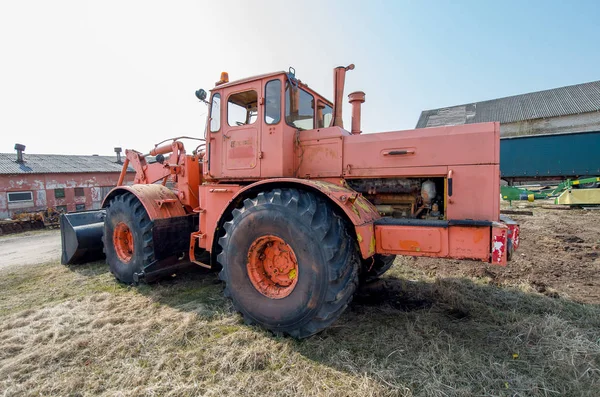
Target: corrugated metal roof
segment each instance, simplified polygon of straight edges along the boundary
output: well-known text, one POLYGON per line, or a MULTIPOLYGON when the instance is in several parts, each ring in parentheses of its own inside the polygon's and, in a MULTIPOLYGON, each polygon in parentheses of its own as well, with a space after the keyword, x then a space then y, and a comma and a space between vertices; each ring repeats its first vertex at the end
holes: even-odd
MULTIPOLYGON (((16 162, 17 155, 15 151, 12 153, 0 153, 0 174, 21 174, 25 173, 30 174, 67 173, 112 172, 120 172, 122 168, 122 164, 117 164, 115 156, 64 155, 32 154, 23 153, 25 162, 21 163, 16 162)), ((130 166, 128 171, 133 171, 130 166)))
POLYGON ((423 111, 415 128, 421 128, 438 126, 497 121, 501 123, 508 123, 527 120, 556 117, 582 113, 600 111, 600 81, 586 83, 519 95, 462 105, 423 111), (474 116, 469 114, 470 108, 474 109, 474 116))

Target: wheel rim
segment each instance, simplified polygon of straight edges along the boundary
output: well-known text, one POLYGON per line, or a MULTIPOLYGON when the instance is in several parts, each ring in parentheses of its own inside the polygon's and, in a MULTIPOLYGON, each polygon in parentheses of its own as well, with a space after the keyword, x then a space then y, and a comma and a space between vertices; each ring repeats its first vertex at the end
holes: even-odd
POLYGON ((255 289, 263 295, 273 299, 280 299, 289 295, 294 289, 297 283, 298 277, 298 266, 295 254, 291 247, 282 239, 273 235, 268 235, 259 238, 254 241, 250 247, 248 254, 247 270, 249 278, 255 289))
POLYGON ((121 261, 125 262, 129 262, 133 255, 133 251, 134 241, 132 232, 128 225, 123 222, 119 222, 115 227, 113 235, 113 245, 115 249, 117 255, 121 261))

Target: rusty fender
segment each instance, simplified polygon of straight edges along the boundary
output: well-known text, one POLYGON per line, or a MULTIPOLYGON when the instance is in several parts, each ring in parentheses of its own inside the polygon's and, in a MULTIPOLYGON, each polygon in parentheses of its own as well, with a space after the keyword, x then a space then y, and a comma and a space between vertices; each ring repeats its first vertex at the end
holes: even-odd
POLYGON ((180 202, 175 193, 169 189, 161 185, 153 184, 137 184, 129 186, 120 186, 113 189, 105 198, 102 204, 102 208, 106 208, 111 200, 118 195, 128 192, 136 196, 140 201, 148 213, 150 220, 172 218, 186 215, 186 212, 180 202))
MULTIPOLYGON (((254 191, 263 191, 268 188, 294 187, 314 192, 325 198, 344 213, 354 227, 357 240, 363 258, 368 258, 375 254, 376 246, 374 228, 373 222, 381 217, 375 207, 364 197, 359 193, 349 188, 343 179, 332 180, 328 181, 318 180, 311 180, 291 178, 279 178, 260 181, 247 186, 238 191, 236 195, 232 197, 231 202, 235 202, 238 197, 242 197, 254 191)), ((222 217, 229 208, 220 215, 222 217)))

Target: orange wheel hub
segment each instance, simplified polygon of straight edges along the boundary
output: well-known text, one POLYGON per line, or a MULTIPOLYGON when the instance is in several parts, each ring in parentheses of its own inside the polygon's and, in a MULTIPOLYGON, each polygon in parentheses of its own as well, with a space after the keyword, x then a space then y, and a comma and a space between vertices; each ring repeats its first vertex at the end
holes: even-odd
POLYGON ((293 250, 283 239, 270 235, 257 238, 250 247, 248 254, 247 270, 249 278, 256 290, 265 296, 274 299, 280 299, 289 295, 296 286, 298 278, 298 266, 296 257, 293 250))
POLYGON ((130 261, 133 255, 134 243, 133 235, 128 225, 123 222, 119 222, 115 227, 113 235, 113 245, 115 249, 117 255, 121 261, 126 263, 130 261))

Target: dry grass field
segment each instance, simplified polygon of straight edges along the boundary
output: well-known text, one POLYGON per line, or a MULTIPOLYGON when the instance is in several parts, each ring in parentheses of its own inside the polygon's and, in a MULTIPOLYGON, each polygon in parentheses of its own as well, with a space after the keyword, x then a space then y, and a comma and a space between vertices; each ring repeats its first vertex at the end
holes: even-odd
POLYGON ((0 267, 0 396, 269 396, 598 396, 600 388, 600 211, 552 211, 536 209, 534 217, 516 217, 522 224, 522 247, 508 268, 498 268, 480 263, 400 258, 382 280, 360 291, 348 311, 332 328, 303 342, 275 336, 258 328, 246 326, 221 294, 222 288, 215 275, 195 270, 154 284, 130 287, 116 283, 103 263, 64 267, 56 261, 42 264, 0 267))

